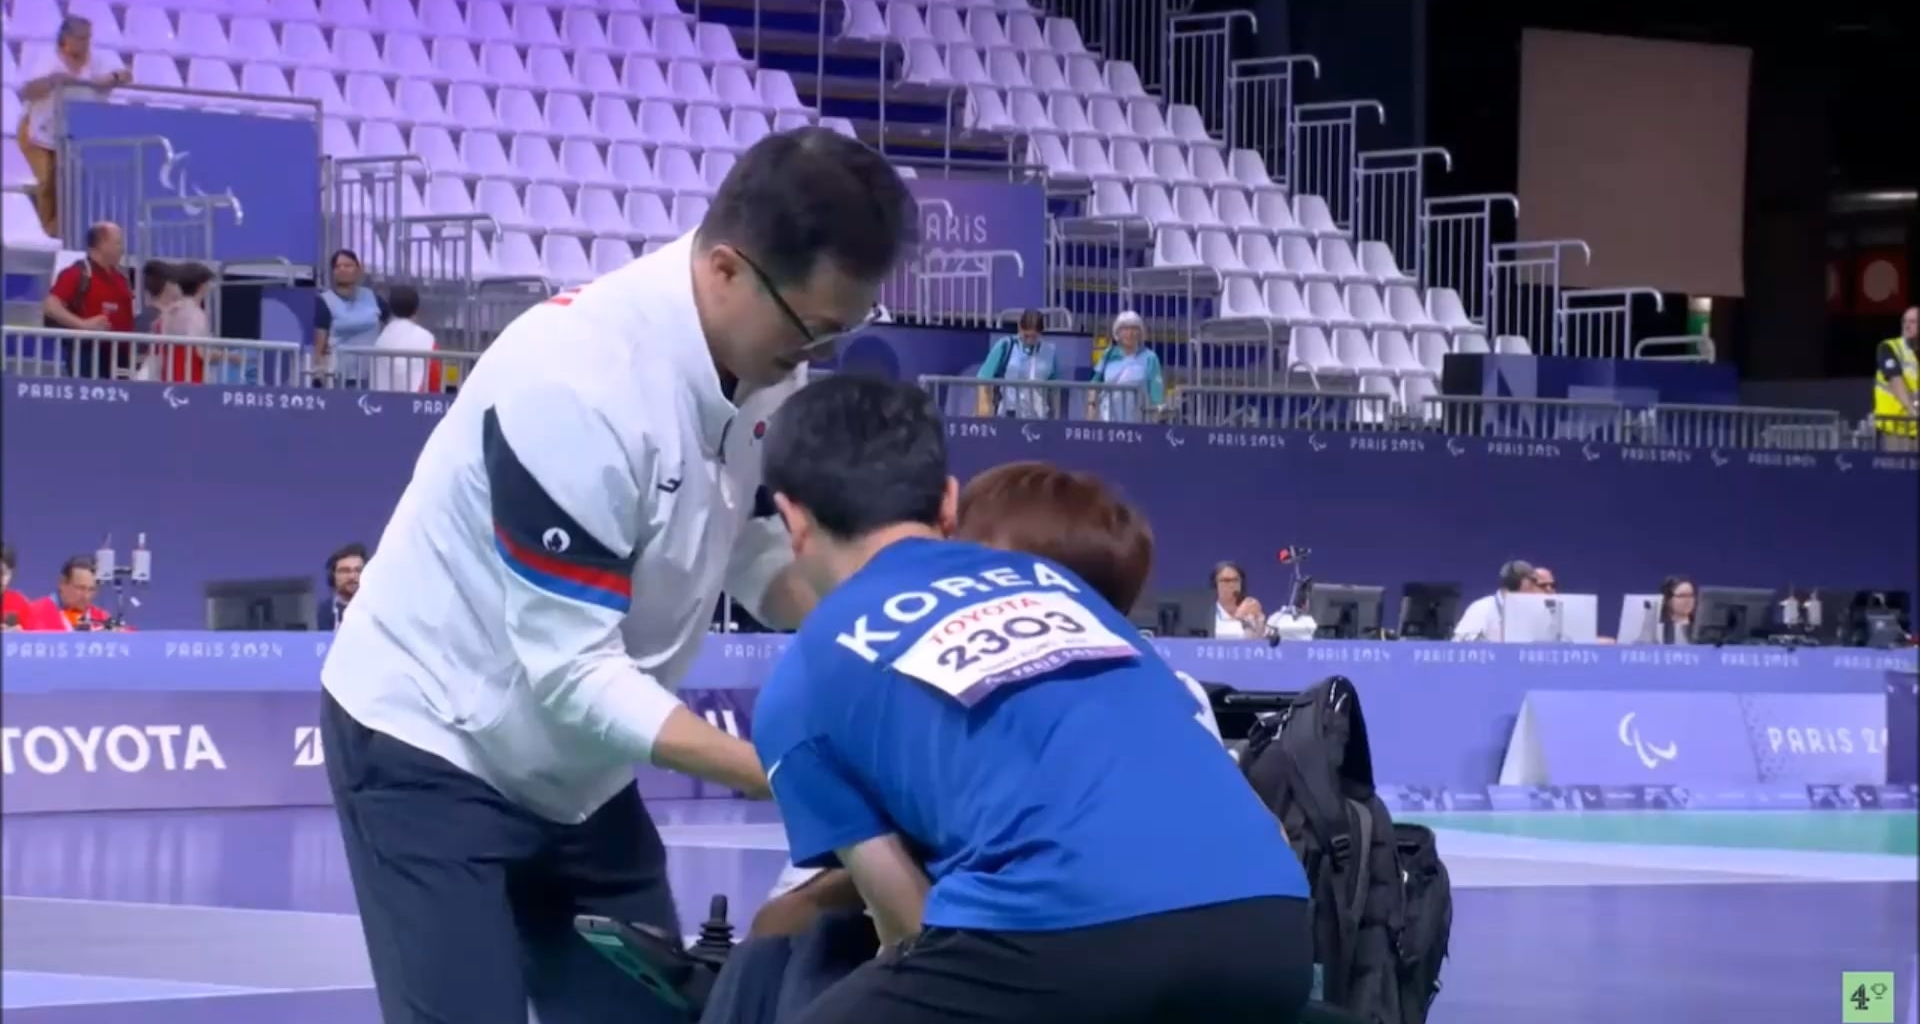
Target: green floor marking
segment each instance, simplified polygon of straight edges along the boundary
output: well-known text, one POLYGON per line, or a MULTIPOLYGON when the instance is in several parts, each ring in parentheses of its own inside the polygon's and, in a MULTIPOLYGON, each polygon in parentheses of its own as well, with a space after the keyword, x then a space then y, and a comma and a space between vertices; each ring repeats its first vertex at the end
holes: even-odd
POLYGON ((1396 819, 1446 829, 1579 842, 1673 845, 1825 852, 1920 855, 1920 815, 1910 811, 1760 812, 1698 811, 1694 812, 1507 813, 1493 812, 1398 813, 1396 819))

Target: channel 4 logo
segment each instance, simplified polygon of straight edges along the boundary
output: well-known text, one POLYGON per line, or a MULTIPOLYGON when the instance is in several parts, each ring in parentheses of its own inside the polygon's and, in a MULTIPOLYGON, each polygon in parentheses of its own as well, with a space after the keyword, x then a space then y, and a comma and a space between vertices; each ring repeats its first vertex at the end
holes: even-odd
POLYGON ((294 729, 294 751, 293 766, 299 768, 320 767, 324 765, 324 748, 321 733, 317 727, 305 726, 294 729))

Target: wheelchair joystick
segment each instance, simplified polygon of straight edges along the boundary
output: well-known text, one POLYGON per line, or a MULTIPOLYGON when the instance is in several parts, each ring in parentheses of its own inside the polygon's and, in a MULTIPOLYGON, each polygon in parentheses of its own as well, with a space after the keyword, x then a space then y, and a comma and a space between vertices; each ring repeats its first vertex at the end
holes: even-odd
POLYGON ((702 925, 696 942, 688 952, 690 956, 716 965, 724 962, 734 946, 734 928, 728 918, 728 901, 724 893, 713 897, 710 903, 709 917, 702 925))

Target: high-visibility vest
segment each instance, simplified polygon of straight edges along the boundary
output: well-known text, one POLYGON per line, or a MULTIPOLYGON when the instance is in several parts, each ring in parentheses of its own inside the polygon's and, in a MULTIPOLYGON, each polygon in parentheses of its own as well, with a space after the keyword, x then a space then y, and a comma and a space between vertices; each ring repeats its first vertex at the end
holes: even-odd
MULTIPOLYGON (((1882 432, 1902 436, 1916 436, 1916 425, 1913 412, 1896 397, 1883 368, 1876 366, 1874 401, 1874 414, 1877 428, 1882 432)), ((1896 337, 1885 343, 1893 347, 1900 360, 1901 372, 1910 401, 1920 394, 1920 368, 1913 349, 1903 337, 1896 337)))

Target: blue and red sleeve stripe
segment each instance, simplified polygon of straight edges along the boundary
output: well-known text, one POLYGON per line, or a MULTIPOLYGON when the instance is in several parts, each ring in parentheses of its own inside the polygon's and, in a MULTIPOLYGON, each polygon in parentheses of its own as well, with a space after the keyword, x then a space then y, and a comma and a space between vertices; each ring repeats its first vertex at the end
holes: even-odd
POLYGON ((618 554, 589 533, 556 501, 524 465, 502 431, 495 410, 488 410, 483 417, 483 454, 489 485, 495 548, 506 566, 524 581, 553 596, 604 608, 624 615, 631 607, 632 574, 637 553, 618 554))

